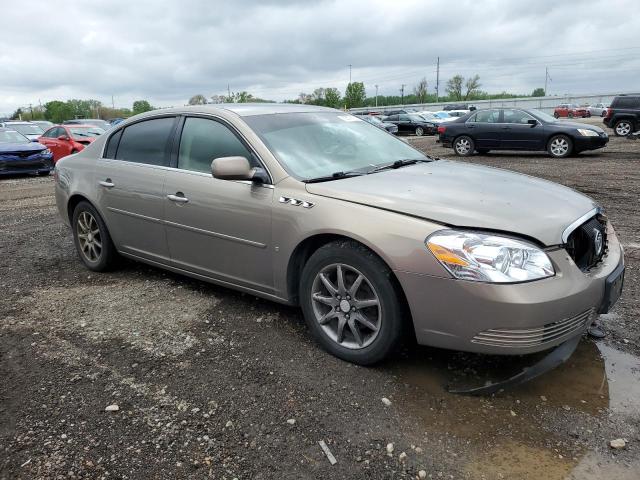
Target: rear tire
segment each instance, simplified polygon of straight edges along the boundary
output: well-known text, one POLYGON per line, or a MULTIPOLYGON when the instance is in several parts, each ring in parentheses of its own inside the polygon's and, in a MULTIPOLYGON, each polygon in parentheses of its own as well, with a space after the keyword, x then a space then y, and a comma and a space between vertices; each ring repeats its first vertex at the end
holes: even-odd
POLYGON ((590 118, 591 116, 591 112, 587 111, 586 114, 586 118, 590 118))
POLYGON ((421 127, 417 127, 415 130, 415 135, 418 136, 423 136, 424 134, 424 129, 421 127))
POLYGON ((475 144, 472 138, 466 135, 462 135, 454 140, 453 144, 453 148, 456 155, 465 157, 472 155, 475 149, 475 144))
POLYGON ((554 116, 557 120, 560 116, 558 112, 554 112, 554 116))
POLYGON ((571 112, 568 113, 568 118, 573 118, 574 116, 575 115, 571 112))
POLYGON ((624 119, 616 122, 614 127, 614 131, 616 136, 626 136, 633 132, 634 127, 632 121, 624 119))
POLYGON ((602 111, 600 116, 603 117, 607 116, 606 115, 606 109, 602 111))
POLYGON ((88 201, 82 201, 75 207, 72 219, 72 228, 75 247, 80 259, 87 268, 93 271, 101 272, 109 270, 115 266, 118 259, 118 255, 107 228, 103 220, 95 208, 88 201))
POLYGON ((568 156, 572 153, 573 147, 572 141, 568 136, 564 135, 554 135, 549 141, 547 146, 547 150, 549 154, 553 157, 558 158, 564 158, 568 156))
POLYGON ((393 280, 393 274, 386 264, 370 250, 357 242, 346 240, 333 242, 320 247, 309 259, 303 269, 300 285, 300 301, 306 322, 317 342, 328 352, 343 360, 362 365, 371 365, 384 359, 398 346, 403 329, 403 309, 393 280))

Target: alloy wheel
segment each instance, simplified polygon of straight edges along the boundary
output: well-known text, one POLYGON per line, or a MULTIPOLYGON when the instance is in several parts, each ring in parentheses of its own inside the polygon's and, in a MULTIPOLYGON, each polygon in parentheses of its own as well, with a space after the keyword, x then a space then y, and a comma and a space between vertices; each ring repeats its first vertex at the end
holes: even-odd
POLYGON ((102 238, 98 224, 94 216, 89 211, 82 211, 78 217, 76 228, 81 254, 90 262, 94 263, 99 261, 102 253, 102 238))
POLYGON ((321 327, 326 336, 339 345, 349 349, 361 349, 370 345, 376 338, 380 330, 382 319, 382 311, 379 298, 371 282, 358 270, 342 262, 325 266, 316 276, 313 282, 311 293, 312 306, 315 319, 321 327))
POLYGON ((562 138, 555 138, 551 143, 550 147, 551 151, 554 156, 562 156, 566 155, 569 149, 569 144, 566 139, 562 138))
POLYGON ((424 132, 422 128, 421 127, 417 127, 415 132, 417 136, 422 136, 424 132))
POLYGON ((628 135, 631 131, 631 124, 628 122, 619 122, 616 126, 615 128, 616 132, 619 136, 624 136, 628 135))
POLYGON ((463 155, 467 154, 470 150, 471 149, 471 145, 469 141, 465 138, 461 138, 463 139, 459 139, 456 143, 455 148, 458 154, 463 155))

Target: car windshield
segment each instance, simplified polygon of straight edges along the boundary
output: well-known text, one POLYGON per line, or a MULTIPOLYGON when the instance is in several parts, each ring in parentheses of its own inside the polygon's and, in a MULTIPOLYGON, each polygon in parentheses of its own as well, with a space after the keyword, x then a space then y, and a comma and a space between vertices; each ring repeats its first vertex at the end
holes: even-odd
POLYGON ((73 137, 84 137, 82 138, 91 137, 96 137, 104 133, 104 130, 98 127, 72 127, 69 129, 73 137))
POLYGON ((557 122, 558 120, 554 117, 542 111, 536 109, 527 110, 527 112, 530 113, 536 117, 540 120, 551 123, 552 122, 557 122))
POLYGON ((44 132, 40 127, 34 124, 28 124, 10 124, 10 128, 24 135, 40 135, 44 132))
POLYGON ((438 118, 431 112, 421 112, 420 115, 421 116, 426 119, 431 119, 438 118))
POLYGON ((435 115, 435 116, 442 119, 445 118, 450 118, 450 115, 446 112, 438 112, 433 114, 435 115))
POLYGON ((425 118, 418 114, 409 114, 408 116, 412 121, 419 122, 423 122, 425 118))
POLYGON ((20 133, 16 131, 0 131, 0 143, 8 143, 17 144, 30 143, 29 139, 20 133))
POLYGON ((372 116, 365 116, 364 119, 370 123, 379 124, 383 123, 382 122, 378 117, 372 116))
POLYGON ((360 171, 369 171, 378 166, 400 160, 428 160, 427 157, 404 142, 376 127, 354 116, 340 113, 324 112, 320 113, 298 113, 248 116, 243 119, 257 133, 288 172, 298 179, 308 179, 332 175, 337 172, 360 171))

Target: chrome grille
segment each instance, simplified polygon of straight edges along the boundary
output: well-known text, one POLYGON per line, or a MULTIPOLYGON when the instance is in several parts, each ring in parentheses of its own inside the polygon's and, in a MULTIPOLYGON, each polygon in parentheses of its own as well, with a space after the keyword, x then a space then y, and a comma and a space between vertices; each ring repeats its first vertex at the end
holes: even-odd
POLYGON ((574 333, 583 330, 590 321, 593 313, 593 309, 588 310, 575 316, 552 323, 547 324, 542 327, 530 329, 492 329, 486 330, 475 335, 472 340, 472 343, 502 347, 531 347, 540 345, 570 336, 574 333))

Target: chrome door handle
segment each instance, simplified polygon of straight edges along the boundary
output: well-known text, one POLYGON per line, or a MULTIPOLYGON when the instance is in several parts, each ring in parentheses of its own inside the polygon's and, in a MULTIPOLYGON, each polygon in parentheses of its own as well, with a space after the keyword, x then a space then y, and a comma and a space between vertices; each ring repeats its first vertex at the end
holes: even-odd
POLYGON ((168 199, 174 202, 182 203, 186 203, 189 201, 187 197, 186 198, 182 192, 177 192, 177 194, 171 194, 167 195, 168 199))
POLYGON ((101 181, 98 182, 99 184, 100 185, 107 188, 111 188, 115 186, 115 185, 108 177, 108 179, 101 181))

